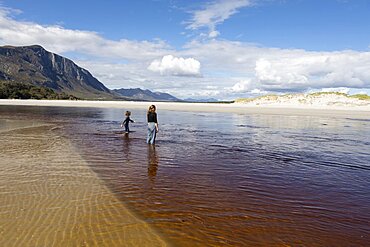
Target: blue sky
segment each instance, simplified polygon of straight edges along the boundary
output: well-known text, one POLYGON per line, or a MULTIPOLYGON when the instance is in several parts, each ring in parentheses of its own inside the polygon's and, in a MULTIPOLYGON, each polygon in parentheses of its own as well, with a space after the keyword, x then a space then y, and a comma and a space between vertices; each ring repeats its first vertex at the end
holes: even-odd
POLYGON ((35 1, 28 0, 16 1, 0 0, 0 45, 28 45, 36 43, 43 45, 48 50, 71 58, 79 65, 86 68, 109 88, 123 88, 138 87, 169 92, 178 97, 209 97, 226 99, 273 92, 299 92, 329 90, 339 90, 352 93, 370 91, 370 75, 367 71, 370 65, 370 0, 246 0, 182 1, 178 0, 126 1, 35 1))

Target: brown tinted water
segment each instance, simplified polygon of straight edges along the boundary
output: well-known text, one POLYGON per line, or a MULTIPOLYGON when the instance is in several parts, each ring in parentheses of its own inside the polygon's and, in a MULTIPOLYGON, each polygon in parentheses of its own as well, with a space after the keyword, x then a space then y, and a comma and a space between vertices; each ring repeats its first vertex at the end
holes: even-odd
MULTIPOLYGON (((51 122, 60 128, 59 133, 73 144, 89 167, 120 201, 174 246, 365 246, 369 243, 370 201, 370 157, 369 153, 370 119, 355 119, 327 117, 256 115, 159 111, 160 131, 156 146, 152 147, 145 144, 145 110, 132 110, 132 118, 137 121, 130 128, 135 131, 124 137, 119 126, 123 110, 90 108, 0 107, 3 116, 51 122)), ((55 221, 65 218, 70 213, 65 213, 61 219, 51 219, 55 221)), ((82 181, 85 175, 80 173, 82 181)))

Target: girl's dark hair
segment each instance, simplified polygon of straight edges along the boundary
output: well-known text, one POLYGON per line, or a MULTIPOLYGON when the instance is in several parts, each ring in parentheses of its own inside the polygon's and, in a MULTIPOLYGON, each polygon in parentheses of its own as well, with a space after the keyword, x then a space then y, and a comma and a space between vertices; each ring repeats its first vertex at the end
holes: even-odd
POLYGON ((147 113, 149 114, 150 113, 155 113, 156 109, 155 105, 151 105, 149 108, 147 113))

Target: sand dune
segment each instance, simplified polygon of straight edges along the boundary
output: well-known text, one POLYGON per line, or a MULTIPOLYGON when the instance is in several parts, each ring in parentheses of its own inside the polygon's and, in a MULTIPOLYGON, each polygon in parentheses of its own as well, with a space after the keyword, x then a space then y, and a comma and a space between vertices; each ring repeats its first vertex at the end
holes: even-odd
POLYGON ((350 96, 346 94, 342 93, 328 92, 323 93, 301 94, 270 95, 267 95, 255 98, 249 99, 240 99, 236 101, 237 103, 252 106, 273 106, 296 107, 312 108, 321 109, 319 108, 328 109, 350 109, 365 110, 370 108, 370 100, 361 99, 370 97, 365 95, 354 96, 350 96))

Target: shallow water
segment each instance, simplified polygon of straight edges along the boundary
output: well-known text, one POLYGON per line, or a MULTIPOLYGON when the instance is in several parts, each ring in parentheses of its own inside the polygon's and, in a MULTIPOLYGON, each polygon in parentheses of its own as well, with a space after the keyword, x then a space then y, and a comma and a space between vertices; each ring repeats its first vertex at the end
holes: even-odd
POLYGON ((55 124, 62 135, 70 140, 90 167, 115 195, 134 212, 164 237, 168 243, 177 246, 272 246, 290 245, 295 246, 366 246, 370 241, 370 151, 370 119, 357 119, 307 116, 252 115, 215 113, 159 111, 160 132, 155 147, 145 145, 146 130, 145 110, 132 110, 132 118, 136 121, 130 127, 134 132, 124 136, 119 126, 125 109, 41 107, 6 107, 0 106, 0 123, 5 123, 6 119, 32 119, 35 123, 43 121, 55 124))

